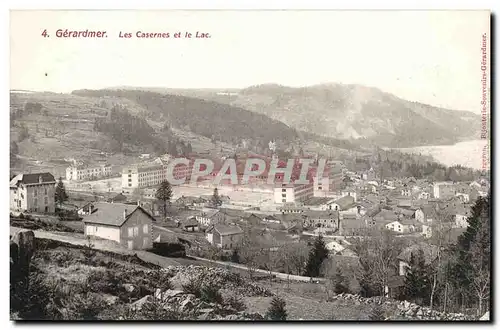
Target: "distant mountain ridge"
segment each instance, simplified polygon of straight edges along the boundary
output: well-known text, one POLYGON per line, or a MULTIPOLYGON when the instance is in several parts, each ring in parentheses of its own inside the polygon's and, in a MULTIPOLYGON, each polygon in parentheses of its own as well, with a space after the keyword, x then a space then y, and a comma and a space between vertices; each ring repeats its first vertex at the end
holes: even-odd
MULTIPOLYGON (((154 88, 154 91, 177 95, 193 97, 227 104, 262 114, 286 124, 295 129, 337 139, 346 139, 353 140, 361 144, 373 144, 384 147, 404 147, 451 144, 461 141, 477 138, 480 128, 480 116, 469 111, 451 110, 405 100, 377 88, 358 85, 346 85, 333 83, 302 87, 291 87, 275 84, 265 84, 252 86, 242 89, 170 89, 154 88)), ((135 87, 121 87, 125 89, 142 90, 152 90, 147 88, 135 87)))

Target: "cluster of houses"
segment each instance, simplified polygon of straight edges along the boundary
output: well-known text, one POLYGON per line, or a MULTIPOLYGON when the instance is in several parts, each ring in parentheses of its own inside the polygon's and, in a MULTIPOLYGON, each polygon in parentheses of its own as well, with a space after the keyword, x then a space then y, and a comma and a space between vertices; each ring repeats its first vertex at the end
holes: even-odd
MULTIPOLYGON (((261 211, 257 208, 238 209, 232 208, 230 197, 221 195, 219 205, 213 206, 212 196, 189 197, 183 196, 172 202, 177 214, 171 218, 184 233, 203 231, 208 242, 224 249, 231 249, 240 241, 244 231, 248 229, 275 231, 295 235, 305 231, 318 232, 339 236, 360 236, 367 230, 390 230, 399 235, 421 235, 430 239, 437 232, 459 232, 466 227, 472 204, 477 197, 487 195, 489 187, 485 180, 468 183, 441 182, 437 183, 414 179, 375 181, 371 170, 360 174, 345 172, 349 179, 339 190, 324 196, 312 196, 304 200, 276 205, 276 211, 261 211)), ((118 194, 105 202, 80 204, 77 211, 83 220, 85 234, 112 240, 134 249, 149 248, 153 241, 153 223, 160 214, 160 207, 152 200, 143 203, 139 200, 129 202, 130 196, 118 194)), ((10 184, 10 203, 12 212, 55 213, 55 203, 54 196, 56 180, 50 173, 21 174, 12 178, 10 184)))

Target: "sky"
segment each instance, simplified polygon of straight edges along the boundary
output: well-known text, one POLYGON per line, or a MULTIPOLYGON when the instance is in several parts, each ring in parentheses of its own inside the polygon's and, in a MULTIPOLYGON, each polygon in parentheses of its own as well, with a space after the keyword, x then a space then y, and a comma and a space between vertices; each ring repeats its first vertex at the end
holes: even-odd
POLYGON ((481 89, 481 45, 483 32, 489 34, 489 12, 481 11, 195 11, 158 11, 12 11, 10 17, 10 89, 23 89, 41 91, 68 92, 77 89, 96 89, 117 86, 130 86, 184 88, 241 88, 264 83, 275 83, 296 87, 331 82, 372 86, 406 99, 443 107, 480 113, 481 89), (108 38, 96 39, 72 39, 56 38, 57 29, 107 31, 108 38), (137 31, 171 33, 171 39, 157 39, 119 38, 119 34, 130 33, 134 35, 137 31), (174 32, 209 33, 211 38, 173 39, 174 32), (50 37, 41 36, 45 29, 50 37))

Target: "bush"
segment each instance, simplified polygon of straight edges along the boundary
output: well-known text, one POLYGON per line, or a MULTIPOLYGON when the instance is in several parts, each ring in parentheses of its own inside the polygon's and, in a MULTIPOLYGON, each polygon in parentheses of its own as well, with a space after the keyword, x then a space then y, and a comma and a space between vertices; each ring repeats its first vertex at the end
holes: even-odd
POLYGON ((231 262, 236 263, 240 263, 240 259, 239 255, 238 250, 233 250, 231 257, 231 262))
POLYGON ((198 299, 201 295, 202 286, 202 282, 201 278, 197 277, 199 278, 193 278, 189 280, 189 282, 183 285, 182 286, 183 291, 187 293, 194 294, 198 299))
POLYGON ((224 305, 228 306, 237 311, 242 311, 246 309, 246 307, 242 299, 238 297, 234 296, 229 296, 231 297, 226 298, 224 302, 224 305))
POLYGON ((266 316, 267 319, 272 320, 286 320, 287 316, 286 308, 286 303, 283 298, 278 297, 274 297, 271 302, 271 305, 267 311, 266 316))
POLYGON ((369 315, 369 319, 372 320, 385 320, 385 312, 382 307, 383 306, 376 304, 371 310, 369 315))
POLYGON ((215 303, 222 304, 223 300, 218 288, 213 286, 203 286, 200 293, 200 299, 208 303, 215 303))
POLYGON ((75 258, 71 252, 67 250, 64 250, 60 251, 55 251, 50 258, 56 262, 58 266, 62 267, 66 267, 73 263, 75 258))
POLYGON ((170 280, 170 274, 167 273, 160 269, 156 269, 158 270, 153 270, 148 276, 148 284, 154 289, 160 289, 162 292, 171 289, 173 289, 173 286, 170 280))
POLYGON ((90 291, 98 293, 106 293, 116 295, 123 291, 121 288, 121 279, 117 276, 115 272, 108 270, 104 271, 106 272, 92 271, 87 278, 87 285, 90 291))
POLYGON ((85 258, 85 260, 88 265, 92 265, 94 262, 94 257, 96 254, 96 250, 92 249, 94 248, 94 245, 91 240, 90 236, 87 236, 87 241, 88 241, 87 245, 84 246, 83 251, 82 251, 85 258))

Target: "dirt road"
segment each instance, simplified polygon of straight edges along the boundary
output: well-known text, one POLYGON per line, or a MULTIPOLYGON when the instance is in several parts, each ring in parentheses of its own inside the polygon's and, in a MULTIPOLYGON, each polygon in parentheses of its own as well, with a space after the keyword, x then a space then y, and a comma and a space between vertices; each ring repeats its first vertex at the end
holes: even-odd
MULTIPOLYGON (((136 255, 143 260, 163 267, 174 266, 180 266, 181 264, 174 259, 160 256, 150 252, 144 251, 129 250, 112 241, 93 238, 91 241, 94 246, 93 249, 125 255, 136 255)), ((39 230, 34 230, 35 237, 53 240, 67 243, 80 246, 84 246, 88 245, 88 241, 84 235, 79 233, 50 232, 39 230)), ((16 232, 27 229, 15 227, 10 227, 10 235, 14 235, 16 232)))

